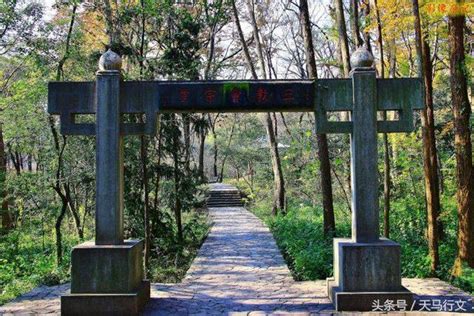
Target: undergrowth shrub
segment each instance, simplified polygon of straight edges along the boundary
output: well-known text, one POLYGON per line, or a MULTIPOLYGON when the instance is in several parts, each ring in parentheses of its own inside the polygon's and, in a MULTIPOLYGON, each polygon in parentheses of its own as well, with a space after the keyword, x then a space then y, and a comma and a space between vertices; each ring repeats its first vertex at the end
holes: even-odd
MULTIPOLYGON (((322 210, 316 207, 300 204, 290 204, 287 214, 273 217, 271 213, 271 204, 267 201, 262 201, 252 206, 252 211, 269 226, 278 245, 293 275, 296 280, 311 280, 324 279, 331 276, 333 272, 333 253, 332 238, 323 236, 323 219, 322 210)), ((391 234, 389 238, 401 244, 401 259, 402 277, 417 278, 423 278, 434 277, 430 273, 430 260, 425 229, 426 225, 423 210, 416 201, 405 202, 399 203, 394 203, 391 218, 391 234)), ((467 267, 463 268, 464 274, 458 278, 452 278, 451 273, 457 250, 456 240, 455 209, 444 209, 443 220, 444 235, 439 245, 440 261, 440 266, 435 276, 469 292, 474 292, 474 270, 467 267)), ((347 214, 336 212, 336 237, 351 237, 350 219, 347 214)))

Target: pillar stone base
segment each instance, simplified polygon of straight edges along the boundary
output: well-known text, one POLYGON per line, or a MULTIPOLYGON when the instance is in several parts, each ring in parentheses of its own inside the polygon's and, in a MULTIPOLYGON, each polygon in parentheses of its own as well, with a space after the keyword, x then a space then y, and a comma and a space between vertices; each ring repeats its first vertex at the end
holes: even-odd
POLYGON ((95 294, 91 293, 73 294, 73 293, 61 296, 61 315, 125 315, 139 315, 149 300, 150 298, 150 285, 149 281, 142 281, 140 288, 135 293, 120 293, 116 294, 110 293, 99 293, 95 294))
POLYGON ((406 289, 401 284, 400 253, 400 245, 388 239, 381 238, 379 241, 370 243, 361 243, 355 242, 350 239, 334 239, 334 278, 327 279, 327 287, 328 295, 338 311, 372 311, 378 302, 383 306, 386 300, 392 300, 396 305, 398 300, 403 305, 403 301, 410 307, 413 301, 413 294, 406 289))
POLYGON ((99 314, 122 315, 137 315, 150 298, 150 283, 144 279, 143 262, 142 258, 144 243, 139 240, 127 240, 119 245, 97 245, 93 242, 87 242, 73 248, 71 258, 72 267, 71 272, 71 293, 61 297, 61 310, 63 315, 92 315, 99 314))

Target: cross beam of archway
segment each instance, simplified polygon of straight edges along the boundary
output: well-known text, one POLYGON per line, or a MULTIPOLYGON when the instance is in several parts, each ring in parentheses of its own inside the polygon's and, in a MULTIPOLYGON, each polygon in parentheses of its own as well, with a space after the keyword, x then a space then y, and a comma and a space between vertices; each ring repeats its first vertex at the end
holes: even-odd
MULTIPOLYGON (((351 133, 352 122, 332 122, 327 119, 332 112, 353 111, 353 91, 351 79, 320 79, 315 81, 306 80, 214 81, 120 81, 119 105, 121 114, 141 114, 145 116, 145 123, 122 123, 121 129, 122 135, 154 134, 156 129, 156 118, 159 113, 207 112, 316 112, 316 131, 323 133, 351 133)), ((49 87, 48 113, 61 116, 61 132, 65 135, 96 135, 95 124, 75 122, 77 115, 96 114, 97 91, 95 82, 50 82, 49 87)), ((413 130, 413 109, 421 109, 423 105, 421 81, 417 78, 401 78, 397 79, 377 79, 377 111, 399 111, 398 121, 380 122, 378 126, 378 132, 400 132, 413 130)))

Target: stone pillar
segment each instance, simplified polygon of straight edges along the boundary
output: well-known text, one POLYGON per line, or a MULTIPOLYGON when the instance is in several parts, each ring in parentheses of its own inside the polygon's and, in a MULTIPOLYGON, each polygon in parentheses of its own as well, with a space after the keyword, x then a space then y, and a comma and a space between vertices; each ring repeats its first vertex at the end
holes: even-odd
POLYGON ((352 120, 353 130, 351 136, 351 178, 353 194, 352 195, 352 237, 355 242, 376 242, 379 238, 379 219, 377 153, 377 139, 376 76, 374 68, 357 68, 352 72, 353 88, 353 103, 352 120))
POLYGON ((96 124, 96 241, 87 242, 73 248, 71 258, 71 293, 61 297, 61 314, 66 315, 138 315, 150 297, 150 283, 144 279, 143 260, 143 240, 123 240, 123 139, 121 135, 120 90, 120 78, 121 60, 118 55, 109 50, 100 59, 96 82, 96 107, 97 111, 96 124))
POLYGON ((352 239, 334 238, 334 277, 328 280, 328 293, 337 310, 370 311, 376 299, 383 303, 387 299, 395 301, 403 300, 408 304, 413 303, 413 295, 401 285, 400 250, 400 245, 387 239, 379 237, 378 173, 377 168, 377 88, 375 70, 372 66, 374 60, 372 55, 366 49, 358 49, 351 58, 352 71, 351 76, 353 87, 353 100, 351 146, 352 211, 352 239))
POLYGON ((96 133, 96 245, 118 245, 123 244, 123 138, 120 134, 120 108, 119 104, 120 88, 120 68, 108 70, 104 69, 98 71, 96 79, 97 114, 96 133))

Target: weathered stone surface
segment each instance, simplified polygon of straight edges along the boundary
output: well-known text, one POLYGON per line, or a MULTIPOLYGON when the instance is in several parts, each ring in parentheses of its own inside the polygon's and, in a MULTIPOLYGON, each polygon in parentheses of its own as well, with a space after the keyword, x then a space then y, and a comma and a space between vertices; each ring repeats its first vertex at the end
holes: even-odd
POLYGON ((126 240, 122 245, 97 245, 93 242, 87 242, 73 248, 72 254, 71 287, 71 292, 61 297, 61 311, 63 315, 137 315, 150 298, 150 285, 148 281, 143 281, 143 240, 126 240))
POLYGON ((379 238, 379 216, 378 193, 377 146, 377 123, 376 92, 376 77, 375 70, 367 71, 356 71, 352 73, 354 107, 352 112, 353 130, 351 136, 351 172, 352 194, 352 239, 357 242, 376 242, 379 238))
MULTIPOLYGON (((156 130, 156 117, 158 113, 195 112, 263 112, 267 111, 278 112, 315 112, 317 133, 350 133, 353 122, 340 122, 328 121, 327 115, 332 111, 352 111, 352 84, 350 79, 319 79, 315 81, 307 80, 295 82, 277 80, 263 81, 247 81, 249 93, 240 104, 226 102, 224 88, 241 84, 244 82, 226 81, 177 82, 161 81, 122 81, 120 87, 120 108, 122 114, 138 113, 146 115, 146 123, 121 123, 121 132, 125 135, 154 135, 156 130), (295 102, 287 103, 279 97, 271 99, 271 95, 279 95, 292 90, 295 102), (266 91, 268 97, 264 103, 260 103, 255 100, 257 91, 266 91), (180 91, 190 92, 186 101, 180 95, 180 91)), ((95 124, 85 124, 75 123, 73 119, 75 114, 96 114, 94 82, 50 82, 48 88, 48 113, 61 116, 61 134, 66 135, 96 135, 95 124)), ((412 109, 423 109, 424 105, 422 92, 423 84, 419 78, 391 78, 389 79, 377 79, 377 107, 379 111, 387 110, 400 111, 399 121, 381 121, 377 128, 379 132, 413 132, 413 123, 409 120, 413 118, 412 109)))
POLYGON ((95 240, 97 245, 120 245, 123 241, 123 189, 124 185, 123 168, 123 137, 120 133, 121 118, 119 102, 120 96, 120 71, 109 71, 103 72, 99 71, 97 75, 96 88, 97 107, 96 140, 96 234, 95 240))
POLYGON ((351 55, 350 59, 350 63, 352 68, 365 67, 372 67, 374 62, 374 56, 364 47, 360 47, 351 55))
POLYGON ((109 49, 100 57, 98 66, 100 71, 108 71, 113 70, 120 71, 122 67, 122 60, 120 56, 116 53, 109 49))
POLYGON ((134 293, 112 294, 66 294, 61 297, 61 315, 100 315, 129 316, 138 315, 150 298, 150 283, 147 281, 143 281, 138 289, 134 293))
POLYGON ((371 292, 378 291, 385 292, 402 290, 401 281, 400 254, 400 245, 390 240, 381 238, 378 242, 368 243, 358 243, 354 242, 350 239, 334 239, 334 276, 337 286, 344 292, 371 292))
POLYGON ((121 293, 134 293, 141 285, 143 277, 143 265, 142 261, 143 241, 139 240, 126 240, 123 245, 96 245, 92 242, 87 242, 73 248, 72 252, 71 289, 71 293, 112 293, 116 294, 121 293))
POLYGON ((379 239, 379 216, 377 156, 377 83, 375 69, 371 68, 373 61, 373 56, 367 51, 359 48, 351 57, 351 62, 354 69, 351 73, 353 89, 353 100, 351 144, 352 219, 352 239, 334 239, 334 278, 328 280, 328 294, 338 310, 355 310, 362 311, 371 309, 370 300, 378 299, 392 299, 396 300, 403 298, 411 304, 413 296, 401 286, 400 245, 387 239, 379 239))

